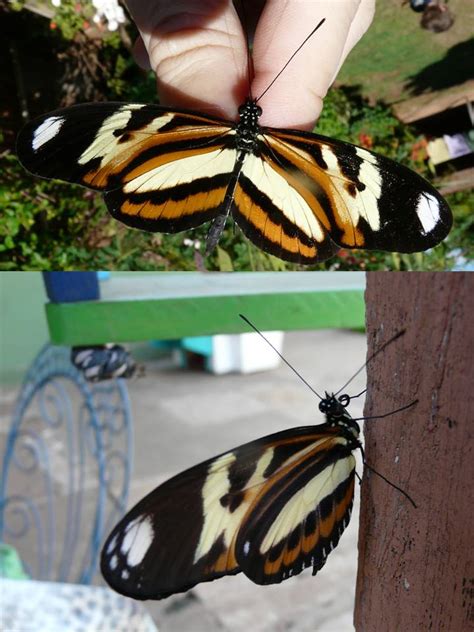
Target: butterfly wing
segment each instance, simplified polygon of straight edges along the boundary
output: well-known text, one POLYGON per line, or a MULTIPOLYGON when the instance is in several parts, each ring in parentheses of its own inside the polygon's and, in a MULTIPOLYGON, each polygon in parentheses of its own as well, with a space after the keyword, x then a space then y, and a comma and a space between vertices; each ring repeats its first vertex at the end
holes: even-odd
MULTIPOLYGON (((261 153, 268 170, 278 171, 298 195, 295 199, 292 212, 297 228, 310 238, 320 230, 329 234, 331 241, 343 248, 358 248, 405 252, 423 251, 439 243, 448 233, 452 224, 452 214, 445 200, 427 181, 411 170, 389 159, 350 144, 310 133, 265 128, 261 153), (309 210, 313 213, 318 229, 309 229, 309 210)), ((263 236, 260 225, 248 214, 241 228, 254 240, 253 234, 263 236)), ((283 253, 282 257, 306 263, 315 262, 310 251, 301 250, 296 256, 293 251, 283 253)), ((243 208, 238 208, 238 217, 246 214, 243 208)), ((282 243, 285 252, 287 245, 282 243)))
POLYGON ((17 143, 17 154, 23 165, 32 173, 48 178, 57 178, 103 192, 107 206, 112 215, 126 224, 149 231, 177 232, 194 227, 214 218, 223 201, 236 159, 236 151, 232 146, 231 123, 203 115, 151 105, 112 103, 90 103, 57 110, 32 121, 20 132, 17 143))
POLYGON ((292 462, 268 480, 252 504, 239 530, 236 545, 236 558, 242 571, 254 582, 260 584, 278 583, 301 572, 307 567, 313 567, 313 575, 322 568, 330 552, 338 543, 341 535, 349 522, 353 502, 354 488, 355 458, 352 454, 353 445, 341 436, 328 436, 324 439, 311 445, 309 450, 304 451, 292 462))
POLYGON ((340 249, 334 242, 329 232, 330 224, 325 215, 319 211, 320 204, 313 190, 313 182, 300 171, 281 163, 270 146, 261 141, 255 153, 246 155, 240 175, 234 191, 234 200, 232 212, 234 219, 247 237, 261 249, 285 260, 301 263, 313 263, 327 259, 334 255, 340 249))
POLYGON ((271 502, 271 483, 283 469, 289 479, 293 473, 297 480, 303 480, 298 475, 304 454, 314 453, 318 445, 323 452, 329 436, 337 434, 337 430, 324 424, 284 431, 246 444, 196 466, 174 477, 157 488, 135 506, 117 525, 106 540, 101 557, 101 570, 106 581, 118 592, 137 599, 159 599, 187 590, 198 583, 237 573, 241 570, 237 556, 236 542, 243 522, 252 523, 247 517, 259 504, 256 499, 261 496, 271 502))
POLYGON ((234 219, 251 241, 264 250, 286 260, 308 264, 330 258, 340 247, 376 249, 404 252, 422 251, 438 243, 448 234, 452 221, 450 209, 435 189, 414 172, 394 162, 361 148, 310 133, 263 128, 251 148, 243 150, 233 123, 195 113, 152 105, 109 103, 95 103, 75 106, 53 112, 31 122, 20 133, 17 145, 18 156, 25 167, 37 175, 74 182, 102 192, 111 215, 126 224, 149 231, 176 232, 195 227, 226 213, 231 199, 234 219))

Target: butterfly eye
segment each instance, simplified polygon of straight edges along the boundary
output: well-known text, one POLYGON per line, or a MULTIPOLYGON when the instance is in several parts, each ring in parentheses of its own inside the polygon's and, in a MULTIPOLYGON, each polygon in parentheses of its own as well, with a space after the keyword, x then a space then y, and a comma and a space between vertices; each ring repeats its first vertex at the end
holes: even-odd
POLYGON ((338 400, 342 406, 346 407, 349 403, 350 401, 350 397, 346 394, 342 394, 338 399, 338 400))
POLYGON ((320 401, 319 406, 319 410, 324 413, 328 410, 328 404, 327 400, 324 399, 320 401))
POLYGON ((256 108, 257 115, 259 118, 262 114, 262 109, 261 107, 257 105, 256 108))
POLYGON ((246 108, 246 104, 243 104, 239 106, 238 111, 239 115, 241 115, 245 112, 246 108))

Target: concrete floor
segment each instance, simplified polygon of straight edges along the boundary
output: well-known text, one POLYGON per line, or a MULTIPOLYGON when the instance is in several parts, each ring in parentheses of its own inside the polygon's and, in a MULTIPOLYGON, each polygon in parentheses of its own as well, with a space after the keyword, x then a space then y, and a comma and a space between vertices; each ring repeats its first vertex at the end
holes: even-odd
MULTIPOLYGON (((245 442, 282 429, 322 422, 315 397, 284 364, 275 370, 247 375, 214 376, 202 371, 164 367, 162 362, 147 362, 146 376, 128 381, 134 421, 135 453, 129 504, 133 504, 162 481, 196 463, 245 442)), ((159 602, 144 602, 162 632, 284 632, 349 632, 353 630, 352 620, 357 554, 358 489, 355 510, 350 524, 324 568, 313 578, 309 570, 279 585, 267 587, 256 586, 241 574, 198 586, 190 592, 159 602)), ((337 390, 364 363, 366 346, 364 334, 345 331, 326 330, 309 332, 292 332, 285 336, 284 355, 318 391, 337 390)), ((15 393, 12 387, 2 392, 0 440, 4 444, 15 393)), ((364 389, 364 375, 359 375, 347 390, 351 395, 364 389)), ((350 411, 354 417, 362 414, 363 398, 353 401, 350 411)))

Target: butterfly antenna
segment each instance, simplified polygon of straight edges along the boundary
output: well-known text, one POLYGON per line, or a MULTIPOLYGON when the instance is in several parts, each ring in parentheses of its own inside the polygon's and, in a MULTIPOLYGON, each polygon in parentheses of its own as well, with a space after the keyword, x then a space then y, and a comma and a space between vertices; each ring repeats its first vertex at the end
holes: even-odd
POLYGON ((257 328, 248 318, 241 314, 239 314, 240 318, 244 320, 252 329, 262 337, 265 341, 275 352, 283 361, 297 376, 317 397, 322 400, 323 399, 303 377, 285 358, 276 348, 257 328))
POLYGON ((405 410, 413 406, 420 401, 416 399, 408 404, 404 406, 389 412, 381 415, 368 416, 352 419, 355 421, 364 421, 369 420, 380 419, 385 418, 392 415, 405 410))
POLYGON ((390 344, 400 337, 406 333, 406 329, 401 330, 391 338, 372 354, 360 368, 335 394, 336 396, 348 386, 355 378, 368 364, 371 361, 390 344))
POLYGON ((361 392, 356 395, 350 396, 349 399, 352 400, 359 397, 364 394, 367 390, 367 388, 364 388, 361 392))
POLYGON ((383 475, 376 470, 366 462, 365 457, 365 453, 361 445, 360 449, 362 456, 362 460, 365 467, 383 480, 407 498, 414 508, 417 508, 417 505, 407 492, 392 482, 383 475))
POLYGON ((257 103, 268 91, 274 84, 279 77, 284 71, 293 59, 306 43, 322 25, 325 21, 324 17, 305 39, 302 43, 291 56, 280 71, 278 73, 267 87, 254 102, 257 103))

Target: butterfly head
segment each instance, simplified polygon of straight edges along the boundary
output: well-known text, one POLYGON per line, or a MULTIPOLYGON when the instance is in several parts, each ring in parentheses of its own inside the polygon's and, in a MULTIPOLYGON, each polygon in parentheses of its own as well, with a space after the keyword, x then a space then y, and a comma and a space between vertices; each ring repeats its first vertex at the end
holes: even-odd
POLYGON ((358 424, 354 421, 346 410, 351 398, 346 394, 342 394, 337 397, 333 394, 325 392, 325 396, 321 400, 319 404, 319 410, 325 414, 328 423, 332 425, 344 425, 354 429, 358 434, 360 431, 358 424))

